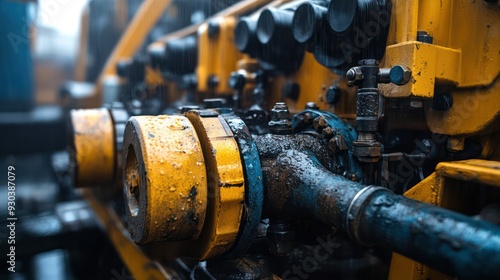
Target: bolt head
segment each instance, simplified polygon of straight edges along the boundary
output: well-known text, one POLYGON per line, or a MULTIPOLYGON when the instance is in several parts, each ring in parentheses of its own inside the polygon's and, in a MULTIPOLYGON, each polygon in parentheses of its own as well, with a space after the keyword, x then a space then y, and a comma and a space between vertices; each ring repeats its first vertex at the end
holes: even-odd
POLYGON ((212 38, 218 35, 220 31, 220 26, 219 22, 213 20, 208 23, 208 30, 207 28, 208 35, 211 39, 212 38))
POLYGON ((288 119, 290 114, 289 111, 288 106, 283 102, 279 102, 275 104, 271 111, 271 119, 274 120, 279 120, 288 119))
POLYGON ((364 77, 364 76, 360 67, 352 67, 352 68, 348 70, 346 74, 346 78, 348 79, 351 84, 362 80, 364 77))
POLYGON ((412 72, 406 67, 399 65, 392 67, 389 74, 391 82, 397 85, 403 85, 409 82, 410 81, 412 72))

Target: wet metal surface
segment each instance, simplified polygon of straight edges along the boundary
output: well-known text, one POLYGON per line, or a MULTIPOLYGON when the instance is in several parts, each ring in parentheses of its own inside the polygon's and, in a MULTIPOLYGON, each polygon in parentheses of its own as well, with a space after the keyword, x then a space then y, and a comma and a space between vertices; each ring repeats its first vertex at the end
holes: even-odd
POLYGON ((265 203, 265 214, 270 217, 287 218, 313 217, 344 231, 349 231, 350 236, 362 244, 380 245, 447 273, 468 279, 500 279, 500 272, 497 268, 500 263, 500 228, 490 223, 478 220, 438 207, 409 199, 378 187, 367 187, 378 191, 366 191, 365 186, 329 172, 322 166, 312 150, 298 148, 297 144, 292 144, 294 136, 266 136, 257 137, 256 141, 261 157, 266 198, 265 203))

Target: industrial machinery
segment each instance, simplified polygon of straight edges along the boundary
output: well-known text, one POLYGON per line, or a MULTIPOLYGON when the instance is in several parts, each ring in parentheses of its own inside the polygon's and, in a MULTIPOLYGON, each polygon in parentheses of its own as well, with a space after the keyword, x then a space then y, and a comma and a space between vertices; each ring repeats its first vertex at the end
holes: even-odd
POLYGON ((71 113, 71 148, 74 183, 93 208, 125 264, 136 279, 500 279, 500 22, 498 1, 371 0, 239 1, 198 24, 170 33, 142 49, 138 47, 156 19, 169 9, 169 1, 146 0, 109 58, 92 94, 75 103, 94 108, 75 108, 71 113))

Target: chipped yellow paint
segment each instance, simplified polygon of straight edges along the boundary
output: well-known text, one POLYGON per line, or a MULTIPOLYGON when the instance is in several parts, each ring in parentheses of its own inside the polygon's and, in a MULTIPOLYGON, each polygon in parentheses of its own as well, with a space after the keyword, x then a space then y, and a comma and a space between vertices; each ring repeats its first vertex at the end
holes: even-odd
POLYGON ((191 253, 198 258, 205 259, 224 253, 231 248, 238 234, 243 208, 245 185, 243 168, 238 146, 228 125, 221 116, 210 116, 202 117, 197 111, 191 111, 186 113, 187 118, 191 121, 197 132, 203 148, 203 152, 207 166, 208 178, 209 200, 204 228, 199 238, 192 244, 191 253))

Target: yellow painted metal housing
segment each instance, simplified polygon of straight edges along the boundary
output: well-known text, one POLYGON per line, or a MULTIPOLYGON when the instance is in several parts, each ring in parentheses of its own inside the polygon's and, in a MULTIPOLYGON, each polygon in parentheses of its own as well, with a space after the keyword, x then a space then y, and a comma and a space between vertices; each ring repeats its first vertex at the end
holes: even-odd
POLYGON ((194 129, 188 119, 182 116, 137 116, 130 119, 127 124, 124 137, 124 186, 128 204, 127 213, 131 235, 134 241, 139 244, 143 244, 194 239, 199 236, 205 219, 205 211, 207 204, 207 178, 204 159, 200 142, 194 129))
MULTIPOLYGON (((321 110, 333 111, 342 118, 355 119, 356 87, 348 87, 346 79, 342 76, 335 74, 329 69, 319 64, 312 53, 306 52, 302 63, 298 70, 289 77, 285 78, 286 82, 296 82, 300 88, 300 93, 296 101, 289 99, 286 100, 291 112, 299 112, 303 110, 308 102, 315 102, 321 110), (334 105, 327 103, 326 95, 327 91, 330 86, 336 86, 343 92, 337 104, 334 105)), ((276 99, 270 104, 274 104, 281 101, 281 91, 273 93, 276 99)), ((279 86, 284 86, 282 82, 279 86)))
POLYGON ((230 249, 237 237, 243 210, 245 187, 243 168, 238 146, 231 130, 223 118, 217 114, 203 115, 196 111, 191 111, 186 113, 187 118, 193 123, 202 145, 208 174, 208 198, 207 213, 204 228, 199 239, 192 244, 192 254, 202 259, 206 259, 223 253, 230 249))
POLYGON ((236 23, 236 18, 231 16, 229 17, 211 19, 209 23, 205 23, 200 26, 198 30, 198 65, 196 70, 198 81, 198 91, 209 94, 209 97, 220 95, 231 95, 233 92, 228 83, 231 72, 236 71, 237 67, 237 62, 242 58, 242 54, 238 51, 234 43, 234 30, 236 23), (214 31, 209 32, 209 24, 214 26, 214 31))
MULTIPOLYGON (((453 98, 453 106, 447 111, 437 111, 432 109, 431 103, 427 103, 425 107, 428 127, 432 132, 455 136, 465 136, 486 131, 498 122, 500 118, 499 109, 497 105, 500 101, 500 85, 499 81, 500 69, 500 21, 498 5, 484 1, 422 0, 395 0, 393 5, 387 51, 380 66, 389 67, 400 65, 408 66, 412 72, 412 81, 404 86, 388 84, 380 85, 383 95, 388 98, 412 97, 417 98, 433 98, 435 93, 449 93, 453 98), (432 44, 417 42, 417 31, 424 31, 434 39, 432 44)), ((382 18, 379 24, 386 24, 382 18)))
MULTIPOLYGON (((385 67, 389 67, 396 63, 411 62, 408 66, 414 65, 419 68, 412 69, 414 76, 413 86, 401 91, 398 96, 405 96, 428 97, 428 93, 419 89, 434 83, 435 79, 462 87, 483 86, 491 85, 500 72, 500 19, 498 15, 498 6, 481 1, 461 1, 445 0, 441 1, 425 0, 394 0, 393 5, 385 67), (433 37, 433 45, 421 50, 422 43, 417 41, 417 31, 424 31, 433 37), (421 69, 427 73, 420 73, 420 79, 418 73, 421 69), (425 65, 425 61, 431 64, 425 65)), ((396 90, 387 92, 388 97, 395 94, 396 90)))
POLYGON ((70 152, 72 159, 72 167, 74 175, 74 185, 78 187, 104 185, 112 183, 116 172, 116 158, 115 135, 114 124, 110 112, 104 108, 99 109, 77 110, 71 110, 71 121, 73 132, 73 138, 70 144, 70 152))
MULTIPOLYGON (((455 162, 443 162, 438 164, 435 172, 405 193, 404 195, 413 199, 439 206, 468 215, 477 215, 480 210, 489 204, 500 202, 500 162, 475 159, 455 162)), ((419 280, 446 280, 455 278, 443 274, 424 265, 402 256, 398 254, 394 253, 392 258, 389 279, 392 280, 400 279, 419 280)))

